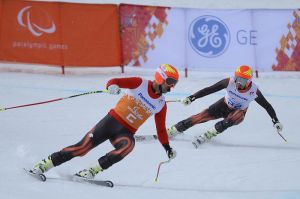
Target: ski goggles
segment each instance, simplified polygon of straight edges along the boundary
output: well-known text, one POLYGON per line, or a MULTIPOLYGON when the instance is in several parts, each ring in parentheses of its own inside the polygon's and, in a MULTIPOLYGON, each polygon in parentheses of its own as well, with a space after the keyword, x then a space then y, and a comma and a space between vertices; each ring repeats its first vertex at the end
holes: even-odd
POLYGON ((235 77, 235 79, 234 79, 236 84, 238 84, 242 87, 244 88, 248 86, 249 86, 249 85, 251 81, 251 79, 247 79, 240 77, 235 77))
POLYGON ((178 80, 171 77, 168 77, 161 68, 158 68, 157 71, 165 81, 165 82, 168 86, 173 87, 177 84, 178 80))
POLYGON ((171 87, 174 87, 177 83, 179 81, 173 78, 169 77, 165 79, 166 84, 171 87))

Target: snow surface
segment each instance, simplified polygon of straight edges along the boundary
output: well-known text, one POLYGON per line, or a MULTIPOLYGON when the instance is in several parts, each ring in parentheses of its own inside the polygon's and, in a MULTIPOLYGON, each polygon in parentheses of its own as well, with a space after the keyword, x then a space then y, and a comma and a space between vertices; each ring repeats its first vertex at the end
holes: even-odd
MULTIPOLYGON (((274 107, 280 120, 284 126, 283 135, 288 139, 288 143, 284 143, 273 127, 271 120, 266 111, 255 102, 252 102, 243 123, 238 126, 232 127, 209 143, 203 144, 199 149, 195 149, 189 141, 174 141, 169 144, 178 152, 178 157, 169 163, 162 166, 158 182, 154 180, 159 162, 165 161, 167 157, 163 148, 158 142, 146 143, 136 143, 135 150, 124 159, 96 177, 98 179, 111 179, 115 184, 115 188, 108 188, 68 181, 50 179, 45 182, 38 181, 25 174, 21 168, 30 168, 37 162, 54 152, 79 141, 116 103, 120 97, 107 94, 93 94, 46 104, 8 110, 0 112, 0 123, 1 127, 0 140, 0 160, 1 164, 0 175, 0 198, 7 199, 27 198, 34 199, 41 198, 45 199, 64 198, 80 199, 85 198, 135 199, 183 199, 199 198, 220 199, 300 199, 300 193, 300 137, 298 124, 300 111, 299 73, 261 73, 260 78, 254 79, 267 99, 274 107)), ((84 69, 68 70, 65 76, 59 74, 60 70, 50 68, 45 72, 30 66, 20 69, 13 70, 6 65, 0 71, 0 104, 2 108, 38 102, 62 97, 66 97, 84 92, 104 89, 105 83, 112 77, 142 76, 151 80, 153 71, 127 68, 122 75, 119 68, 92 69, 88 72, 84 69)), ((182 98, 229 75, 229 73, 207 73, 192 71, 187 79, 183 77, 183 71, 181 71, 181 80, 172 93, 165 96, 169 100, 182 98)), ((49 171, 46 176, 56 178, 71 174, 95 164, 99 157, 113 149, 109 142, 105 142, 83 157, 79 157, 49 171)), ((224 95, 224 90, 196 101, 186 108, 179 103, 168 103, 167 126, 171 125, 201 111, 224 95)), ((191 127, 182 138, 188 140, 212 126, 216 122, 213 121, 191 127)), ((153 116, 138 130, 137 135, 156 134, 153 116)))

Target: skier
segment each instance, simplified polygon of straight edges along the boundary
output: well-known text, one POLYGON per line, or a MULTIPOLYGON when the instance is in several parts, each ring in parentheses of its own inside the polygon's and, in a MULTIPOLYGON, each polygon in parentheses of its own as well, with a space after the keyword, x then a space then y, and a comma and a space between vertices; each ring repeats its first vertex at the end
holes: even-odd
POLYGON ((189 128, 197 124, 221 118, 225 118, 224 119, 216 123, 212 128, 208 130, 202 135, 194 137, 193 143, 196 148, 202 143, 207 141, 221 133, 231 126, 240 124, 243 121, 249 105, 251 101, 255 100, 258 104, 264 108, 272 119, 273 125, 279 132, 283 130, 283 125, 279 121, 273 108, 269 102, 264 97, 256 84, 252 82, 253 73, 251 67, 243 65, 236 68, 234 77, 224 79, 209 87, 207 87, 186 98, 181 102, 185 105, 189 105, 197 99, 224 89, 226 89, 226 95, 203 111, 184 120, 183 120, 172 126, 167 130, 170 137, 174 136, 185 131, 189 128))
POLYGON ((41 174, 52 168, 70 160, 75 157, 84 155, 97 146, 107 140, 116 148, 98 159, 98 163, 92 167, 78 172, 74 175, 87 179, 92 179, 99 173, 121 160, 133 150, 135 143, 134 134, 138 129, 151 115, 155 114, 155 121, 158 137, 160 142, 166 151, 168 158, 172 159, 176 157, 176 151, 170 147, 165 123, 166 119, 167 106, 165 101, 164 94, 171 91, 178 81, 179 74, 175 67, 168 64, 162 64, 156 69, 154 81, 143 79, 139 77, 121 78, 115 78, 108 81, 106 87, 110 94, 116 95, 120 93, 121 88, 127 88, 125 93, 118 102, 115 107, 109 111, 109 113, 76 144, 65 148, 52 154, 38 163, 29 171, 35 174, 41 174))

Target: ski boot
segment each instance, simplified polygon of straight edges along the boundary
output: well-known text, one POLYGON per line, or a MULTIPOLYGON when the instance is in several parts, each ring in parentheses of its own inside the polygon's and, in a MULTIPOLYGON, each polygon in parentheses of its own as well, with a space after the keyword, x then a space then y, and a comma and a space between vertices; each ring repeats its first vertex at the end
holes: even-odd
POLYGON ((217 136, 218 133, 216 129, 213 126, 213 128, 209 130, 203 134, 199 136, 197 136, 193 139, 192 143, 196 149, 197 148, 201 145, 199 144, 201 144, 208 141, 212 138, 216 136, 217 136))
POLYGON ((167 129, 167 133, 170 139, 171 138, 172 138, 181 133, 181 131, 180 133, 174 125, 172 126, 171 127, 167 129))
POLYGON ((94 167, 90 167, 92 168, 82 170, 75 174, 76 177, 79 177, 85 179, 94 179, 94 178, 98 173, 103 171, 103 170, 100 166, 96 166, 94 167))
POLYGON ((52 168, 54 167, 51 157, 50 156, 46 159, 44 159, 37 163, 30 171, 31 173, 36 174, 42 174, 46 172, 52 168))

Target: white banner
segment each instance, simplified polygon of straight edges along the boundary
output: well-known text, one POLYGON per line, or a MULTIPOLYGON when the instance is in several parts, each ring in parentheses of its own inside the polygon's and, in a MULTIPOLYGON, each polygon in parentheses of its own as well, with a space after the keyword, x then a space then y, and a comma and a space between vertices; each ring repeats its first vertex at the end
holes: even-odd
MULTIPOLYGON (((257 41, 259 45, 256 46, 256 52, 255 56, 256 64, 256 68, 260 71, 268 71, 272 70, 272 65, 278 64, 278 60, 282 59, 279 57, 277 58, 276 48, 280 49, 281 45, 284 50, 287 57, 284 59, 290 59, 295 50, 292 46, 296 46, 297 44, 295 33, 292 27, 289 29, 288 26, 292 26, 292 24, 295 19, 293 14, 294 10, 253 10, 253 20, 255 25, 255 29, 259 32, 258 40, 257 41), (289 31, 290 30, 290 34, 288 37, 289 31), (282 39, 286 37, 286 40, 282 39)), ((300 30, 300 26, 296 27, 293 28, 300 30)), ((300 37, 297 39, 300 40, 300 37)), ((300 31, 298 34, 300 35, 300 31)), ((300 23, 300 21, 297 22, 300 23)))
MULTIPOLYGON (((163 24, 163 33, 153 39, 146 36, 146 40, 153 47, 151 48, 147 44, 148 49, 145 55, 138 57, 127 65, 132 65, 139 63, 141 67, 155 68, 162 63, 168 63, 182 69, 187 67, 191 70, 230 72, 240 65, 249 65, 255 70, 261 71, 284 70, 297 70, 297 66, 300 66, 300 58, 297 57, 296 49, 300 49, 300 33, 298 30, 300 29, 299 14, 300 10, 234 10, 182 9, 172 8, 167 10, 166 19, 163 24)), ((152 16, 148 27, 154 27, 153 24, 157 24, 155 16, 152 16)), ((149 35, 154 28, 145 28, 145 35, 149 35)))
MULTIPOLYGON (((142 67, 150 67, 157 68, 160 64, 167 63, 175 66, 178 68, 182 68, 186 67, 185 58, 185 35, 184 31, 185 23, 185 9, 172 9, 167 11, 167 19, 168 23, 163 27, 164 31, 161 37, 157 37, 153 42, 155 43, 155 47, 153 50, 149 50, 147 54, 148 60, 142 63, 142 67)), ((156 20, 154 15, 151 20, 156 20)), ((151 24, 155 23, 150 21, 150 25, 151 24)))
POLYGON ((256 45, 256 40, 257 34, 253 30, 251 22, 251 11, 235 10, 209 10, 189 9, 187 12, 186 24, 187 22, 186 36, 188 44, 187 45, 187 64, 189 68, 195 68, 208 71, 230 71, 235 70, 236 66, 245 64, 254 65, 253 54, 254 56, 254 45, 256 45))

